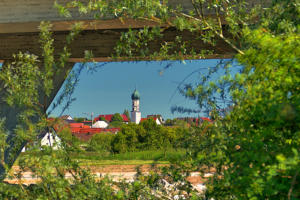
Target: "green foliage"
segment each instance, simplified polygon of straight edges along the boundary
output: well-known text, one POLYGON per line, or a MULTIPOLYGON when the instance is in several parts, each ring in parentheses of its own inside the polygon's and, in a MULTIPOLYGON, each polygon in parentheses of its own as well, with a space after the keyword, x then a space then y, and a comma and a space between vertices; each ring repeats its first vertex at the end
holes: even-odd
POLYGON ((142 30, 133 30, 129 29, 129 31, 125 33, 122 33, 122 37, 121 35, 120 40, 117 44, 115 48, 116 55, 114 56, 117 58, 124 56, 126 56, 130 58, 136 56, 145 57, 150 53, 149 46, 152 41, 161 37, 160 30, 161 29, 157 28, 150 29, 146 27, 142 30))
POLYGON ((102 133, 100 134, 95 134, 91 139, 89 142, 89 145, 87 150, 99 152, 111 152, 112 150, 112 142, 114 139, 115 135, 111 133, 102 133))
MULTIPOLYGON (((299 166, 300 166, 298 153, 299 149, 300 99, 299 91, 300 79, 299 47, 300 41, 299 35, 287 30, 284 34, 279 30, 281 34, 275 35, 276 31, 263 28, 252 30, 246 28, 242 31, 248 48, 243 53, 236 56, 238 62, 243 66, 243 70, 232 78, 229 73, 222 78, 219 83, 229 85, 228 91, 232 96, 233 105, 231 111, 222 118, 216 115, 216 121, 213 126, 197 130, 190 137, 195 139, 188 141, 191 148, 192 156, 195 160, 194 165, 200 169, 209 166, 216 170, 214 176, 207 181, 208 189, 206 193, 207 198, 224 199, 299 199, 299 166)), ((193 90, 197 96, 209 101, 211 106, 215 108, 218 103, 212 99, 213 93, 206 96, 204 92, 211 91, 216 91, 215 85, 208 85, 205 90, 193 90)))
POLYGON ((181 148, 182 149, 167 149, 165 153, 163 150, 139 150, 134 152, 114 153, 108 152, 101 149, 98 151, 90 151, 70 152, 70 158, 79 161, 79 165, 86 166, 90 165, 91 166, 108 165, 117 164, 115 165, 122 164, 120 165, 127 164, 137 164, 168 163, 170 163, 165 161, 183 160, 185 158, 186 150, 181 148))
POLYGON ((116 113, 112 116, 111 121, 112 122, 123 122, 123 118, 122 117, 119 113, 116 113))
POLYGON ((86 120, 86 118, 82 117, 75 117, 74 120, 76 122, 82 122, 86 120))
POLYGON ((104 121, 107 122, 107 121, 104 117, 100 117, 100 121, 104 121))
POLYGON ((122 126, 121 130, 116 136, 113 142, 113 151, 119 153, 130 152, 142 150, 155 150, 159 149, 164 150, 180 147, 180 141, 184 136, 185 129, 177 128, 173 128, 161 126, 156 124, 156 123, 153 119, 149 119, 144 121, 138 125, 132 123, 122 126))
POLYGON ((8 105, 18 107, 26 106, 30 108, 36 110, 40 108, 34 103, 37 102, 39 97, 38 93, 38 89, 41 85, 36 83, 36 81, 41 79, 41 73, 39 69, 37 57, 33 55, 20 53, 12 57, 16 60, 8 65, 1 71, 0 76, 1 81, 5 82, 4 89, 7 89, 9 95, 6 99, 8 105))
POLYGON ((128 120, 131 121, 130 119, 130 115, 128 110, 126 108, 123 113, 123 114, 127 116, 128 120))
POLYGON ((113 121, 115 122, 110 122, 108 128, 119 128, 123 126, 125 124, 123 122, 117 121, 113 121))
MULTIPOLYGON (((40 41, 42 48, 43 58, 41 59, 34 55, 27 53, 19 53, 13 56, 13 61, 6 63, 0 72, 1 90, 1 102, 6 110, 5 106, 9 107, 17 116, 13 122, 5 122, 6 127, 8 123, 16 125, 9 125, 14 127, 13 133, 5 133, 9 135, 6 142, 8 143, 5 153, 5 162, 1 163, 1 165, 6 164, 9 169, 12 166, 20 151, 26 142, 37 140, 37 136, 46 129, 47 125, 45 112, 49 105, 48 98, 53 98, 53 77, 60 75, 62 69, 65 67, 63 62, 68 58, 69 54, 67 49, 61 54, 60 58, 65 58, 54 63, 53 50, 53 41, 50 30, 51 24, 42 22, 39 28, 41 29, 40 37, 40 41)), ((5 170, 1 171, 1 180, 5 175, 5 170)), ((77 35, 72 32, 73 36, 77 35)))
MULTIPOLYGON (((113 194, 112 188, 107 185, 107 180, 106 179, 96 182, 94 178, 90 173, 90 172, 79 167, 77 163, 70 160, 68 154, 64 151, 53 151, 49 148, 44 148, 42 153, 38 148, 34 151, 38 153, 35 157, 32 152, 26 156, 22 156, 19 162, 19 164, 21 171, 26 170, 32 171, 37 177, 41 177, 41 182, 29 186, 21 185, 9 185, 2 182, 0 186, 0 195, 1 199, 50 199, 54 198, 61 199, 104 199, 111 199, 113 194), (71 173, 71 180, 65 179, 65 171, 71 173)), ((20 174, 11 174, 12 178, 16 178, 20 177, 20 174)))

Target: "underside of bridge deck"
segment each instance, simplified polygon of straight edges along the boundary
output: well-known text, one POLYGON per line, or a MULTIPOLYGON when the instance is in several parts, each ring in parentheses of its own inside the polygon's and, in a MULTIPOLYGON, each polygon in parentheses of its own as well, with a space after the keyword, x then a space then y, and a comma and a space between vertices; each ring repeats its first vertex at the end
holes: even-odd
MULTIPOLYGON (((0 3, 0 60, 10 59, 13 54, 19 51, 26 52, 28 51, 39 56, 41 55, 38 33, 38 26, 41 21, 50 21, 53 25, 54 36, 55 40, 56 54, 59 54, 64 43, 67 32, 75 21, 82 21, 84 24, 84 30, 71 46, 72 54, 71 58, 76 62, 82 60, 84 50, 92 50, 97 61, 111 61, 110 57, 114 52, 114 48, 119 38, 121 33, 127 31, 129 27, 134 28, 142 28, 145 26, 154 26, 156 23, 143 20, 139 20, 125 19, 125 23, 114 16, 107 15, 95 21, 93 14, 87 15, 79 14, 76 9, 71 9, 72 18, 66 18, 59 15, 57 10, 54 6, 54 0, 13 0, 2 0, 0 3)), ((222 41, 218 41, 215 47, 195 39, 197 35, 186 32, 181 32, 173 28, 165 29, 165 34, 163 38, 157 40, 150 45, 151 52, 159 49, 162 41, 171 41, 177 35, 182 35, 184 40, 190 42, 192 47, 198 47, 195 49, 212 50, 215 52, 209 58, 227 58, 232 56, 236 52, 222 41)), ((191 0, 169 0, 168 5, 174 8, 180 5, 184 14, 194 9, 191 0)), ((248 4, 249 8, 259 4, 266 4, 269 0, 264 1, 258 0, 246 0, 248 4)), ((212 11, 204 10, 205 16, 213 16, 212 11)), ((58 0, 58 2, 64 4, 69 0, 58 0)), ((82 0, 82 2, 88 2, 88 0, 82 0)))
MULTIPOLYGON (((112 61, 111 56, 115 53, 114 48, 119 40, 121 33, 127 31, 126 29, 109 29, 105 30, 86 30, 81 32, 72 43, 70 47, 71 51, 71 61, 77 62, 83 59, 85 50, 89 50, 92 51, 94 56, 97 61, 112 61)), ((217 45, 213 46, 198 39, 196 39, 197 36, 187 31, 179 31, 173 28, 169 28, 164 31, 164 36, 150 43, 149 46, 150 52, 159 51, 163 42, 174 41, 176 36, 182 36, 183 40, 188 43, 190 48, 201 50, 212 50, 214 53, 207 58, 227 58, 232 56, 235 52, 231 47, 221 40, 217 40, 217 45)), ((41 56, 42 52, 41 46, 39 42, 39 32, 34 32, 26 33, 0 33, 0 60, 4 60, 11 59, 13 54, 20 52, 28 52, 36 55, 41 56)), ((58 56, 66 43, 66 37, 69 32, 65 31, 56 31, 53 35, 54 39, 55 55, 58 56)), ((145 57, 140 59, 146 59, 145 57)))

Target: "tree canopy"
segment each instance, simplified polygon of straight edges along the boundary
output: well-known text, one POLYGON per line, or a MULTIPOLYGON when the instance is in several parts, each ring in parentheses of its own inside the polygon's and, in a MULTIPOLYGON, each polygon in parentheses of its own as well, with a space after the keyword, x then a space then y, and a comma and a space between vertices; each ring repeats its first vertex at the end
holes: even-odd
POLYGON ((111 121, 112 122, 123 122, 123 118, 122 117, 119 113, 116 113, 112 116, 111 121))

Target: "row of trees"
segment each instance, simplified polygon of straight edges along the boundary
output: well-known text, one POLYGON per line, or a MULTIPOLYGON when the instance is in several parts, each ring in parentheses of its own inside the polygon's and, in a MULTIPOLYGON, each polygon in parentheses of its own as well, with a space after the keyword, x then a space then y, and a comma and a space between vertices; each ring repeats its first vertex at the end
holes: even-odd
POLYGON ((153 119, 149 119, 142 122, 138 125, 133 123, 127 124, 122 126, 121 130, 118 134, 114 135, 109 133, 107 134, 97 134, 93 136, 89 142, 89 150, 98 151, 104 151, 116 153, 130 152, 134 151, 147 150, 166 150, 172 148, 179 148, 183 147, 182 141, 189 129, 183 128, 173 128, 157 125, 153 119))

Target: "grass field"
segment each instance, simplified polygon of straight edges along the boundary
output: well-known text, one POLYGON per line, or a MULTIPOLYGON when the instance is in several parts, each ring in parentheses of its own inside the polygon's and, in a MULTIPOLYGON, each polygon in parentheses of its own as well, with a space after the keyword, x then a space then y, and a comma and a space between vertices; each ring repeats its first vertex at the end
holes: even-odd
MULTIPOLYGON (((157 164, 168 164, 174 161, 183 159, 185 155, 186 151, 181 149, 177 150, 170 149, 165 152, 161 150, 151 150, 135 152, 129 152, 118 154, 113 154, 105 152, 91 152, 85 151, 73 153, 70 153, 70 157, 75 160, 79 161, 80 165, 85 166, 89 166, 112 165, 134 165, 157 164)), ((28 155, 28 153, 22 154, 20 155, 23 156, 28 155)), ((18 165, 18 161, 14 164, 18 165)))
POLYGON ((167 164, 173 161, 182 159, 185 155, 185 151, 183 150, 179 150, 177 151, 173 150, 169 150, 164 153, 163 151, 159 150, 148 150, 150 151, 129 152, 118 154, 101 153, 95 152, 85 152, 78 154, 71 154, 72 159, 76 159, 82 163, 86 163, 86 165, 98 165, 129 164, 150 164, 154 163, 161 164, 167 164))

